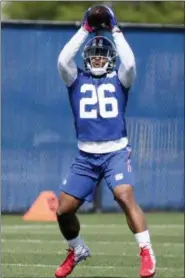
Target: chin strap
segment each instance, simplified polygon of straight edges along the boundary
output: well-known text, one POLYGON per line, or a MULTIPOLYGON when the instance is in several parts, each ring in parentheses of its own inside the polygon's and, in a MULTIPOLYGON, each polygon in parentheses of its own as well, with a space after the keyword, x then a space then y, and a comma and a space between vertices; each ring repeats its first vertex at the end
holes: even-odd
POLYGON ((105 67, 100 68, 102 67, 98 68, 92 68, 88 62, 87 66, 88 68, 93 75, 98 76, 105 75, 103 74, 107 73, 108 62, 103 66, 105 67))

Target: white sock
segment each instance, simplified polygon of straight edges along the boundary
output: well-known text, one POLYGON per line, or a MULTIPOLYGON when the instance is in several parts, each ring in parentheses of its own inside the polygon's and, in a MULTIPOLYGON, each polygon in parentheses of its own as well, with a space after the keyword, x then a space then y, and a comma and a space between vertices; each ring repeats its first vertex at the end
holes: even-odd
POLYGON ((79 236, 81 235, 78 235, 77 237, 71 240, 68 240, 68 242, 69 246, 75 249, 76 248, 80 245, 83 245, 84 243, 83 239, 79 236))
POLYGON ((150 235, 148 230, 146 230, 146 231, 138 233, 135 234, 136 241, 141 248, 146 246, 146 247, 150 248, 151 246, 150 235))

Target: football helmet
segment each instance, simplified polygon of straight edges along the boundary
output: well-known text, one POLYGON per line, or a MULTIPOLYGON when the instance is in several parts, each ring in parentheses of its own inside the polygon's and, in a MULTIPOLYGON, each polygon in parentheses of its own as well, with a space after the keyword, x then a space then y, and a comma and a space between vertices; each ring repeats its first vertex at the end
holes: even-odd
POLYGON ((116 49, 114 45, 110 40, 105 37, 101 36, 98 36, 91 38, 86 44, 83 51, 82 56, 84 58, 84 62, 85 70, 96 76, 100 76, 106 73, 109 73, 113 71, 115 67, 116 63, 116 59, 117 53, 116 49), (93 66, 93 59, 97 57, 100 59, 99 66, 93 66))

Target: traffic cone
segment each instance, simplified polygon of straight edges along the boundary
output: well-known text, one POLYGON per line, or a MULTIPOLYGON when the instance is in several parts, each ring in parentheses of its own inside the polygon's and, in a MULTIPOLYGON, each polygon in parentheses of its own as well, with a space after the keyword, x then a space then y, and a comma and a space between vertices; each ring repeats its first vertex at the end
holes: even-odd
POLYGON ((22 218, 25 221, 56 221, 56 212, 58 205, 58 200, 55 194, 51 191, 45 191, 41 192, 37 199, 34 202, 30 208, 24 215, 22 218))

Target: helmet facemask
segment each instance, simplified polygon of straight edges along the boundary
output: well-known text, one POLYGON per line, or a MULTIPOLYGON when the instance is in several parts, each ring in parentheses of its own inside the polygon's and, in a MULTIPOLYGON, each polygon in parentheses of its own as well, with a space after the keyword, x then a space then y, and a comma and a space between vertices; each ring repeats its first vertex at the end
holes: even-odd
POLYGON ((88 41, 87 45, 84 50, 83 55, 85 67, 86 71, 88 71, 92 73, 92 74, 96 76, 100 76, 110 72, 114 69, 116 61, 116 50, 113 44, 109 40, 105 38, 102 39, 98 37, 96 38, 91 39, 90 44, 88 41), (104 40, 108 41, 107 45, 103 45, 103 40, 104 40), (92 43, 94 39, 94 43, 91 46, 91 42, 92 40, 92 43))

